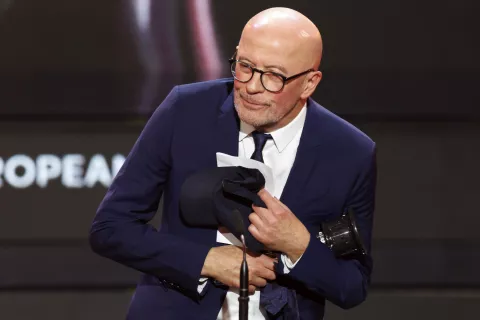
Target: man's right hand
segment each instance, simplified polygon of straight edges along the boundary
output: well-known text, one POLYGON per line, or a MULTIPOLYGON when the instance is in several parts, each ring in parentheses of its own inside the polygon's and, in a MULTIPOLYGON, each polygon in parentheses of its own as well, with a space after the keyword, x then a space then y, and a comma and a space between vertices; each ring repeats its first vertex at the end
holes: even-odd
MULTIPOLYGON (((215 247, 210 250, 205 260, 201 275, 207 277, 213 278, 230 287, 240 288, 240 269, 243 258, 243 252, 241 248, 231 245, 224 245, 226 246, 215 247)), ((247 252, 247 261, 249 272, 249 291, 252 295, 256 288, 263 287, 267 284, 267 280, 275 280, 276 276, 274 271, 276 260, 265 255, 253 255, 247 252)))

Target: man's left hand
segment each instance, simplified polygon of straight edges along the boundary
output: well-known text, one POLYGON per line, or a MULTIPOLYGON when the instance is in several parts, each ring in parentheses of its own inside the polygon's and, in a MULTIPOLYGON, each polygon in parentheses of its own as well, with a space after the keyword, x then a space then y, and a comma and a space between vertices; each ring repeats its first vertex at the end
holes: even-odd
POLYGON ((261 189, 258 194, 268 208, 263 208, 252 205, 254 212, 250 214, 249 219, 251 223, 248 229, 253 236, 271 250, 275 251, 279 251, 287 255, 290 260, 294 263, 303 255, 310 241, 310 235, 308 231, 301 221, 297 218, 289 208, 279 200, 271 196, 267 190, 261 189))

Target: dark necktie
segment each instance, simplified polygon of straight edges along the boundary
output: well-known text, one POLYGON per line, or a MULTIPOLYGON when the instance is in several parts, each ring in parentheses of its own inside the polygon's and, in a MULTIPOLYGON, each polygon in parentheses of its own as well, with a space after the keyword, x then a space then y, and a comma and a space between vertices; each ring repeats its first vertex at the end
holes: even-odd
MULTIPOLYGON (((260 296, 260 303, 268 313, 271 318, 280 319, 299 319, 297 303, 295 293, 291 290, 280 286, 274 282, 270 282, 262 290, 260 296), (283 314, 279 314, 281 310, 283 310, 283 314)), ((250 158, 261 162, 264 163, 262 152, 267 140, 272 139, 272 135, 253 131, 252 135, 255 145, 255 150, 250 158)), ((280 254, 276 256, 280 261, 280 254)))
POLYGON ((261 133, 257 131, 252 132, 252 134, 254 141, 255 145, 255 149, 251 157, 251 159, 253 159, 263 163, 264 162, 262 152, 267 140, 272 139, 272 136, 269 134, 261 133))

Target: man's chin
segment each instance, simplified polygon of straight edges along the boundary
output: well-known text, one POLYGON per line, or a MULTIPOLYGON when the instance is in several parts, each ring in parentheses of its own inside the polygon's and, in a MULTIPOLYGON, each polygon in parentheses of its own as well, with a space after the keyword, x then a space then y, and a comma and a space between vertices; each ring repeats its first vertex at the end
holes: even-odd
POLYGON ((241 121, 250 125, 257 128, 262 127, 269 124, 269 122, 266 118, 264 114, 263 110, 250 110, 242 105, 240 106, 236 106, 237 113, 241 121))

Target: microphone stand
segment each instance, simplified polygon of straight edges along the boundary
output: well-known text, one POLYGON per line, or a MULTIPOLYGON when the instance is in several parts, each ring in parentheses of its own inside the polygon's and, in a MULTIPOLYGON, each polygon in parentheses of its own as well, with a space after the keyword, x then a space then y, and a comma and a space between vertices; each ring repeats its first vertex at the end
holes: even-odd
POLYGON ((246 248, 245 239, 242 233, 241 238, 243 246, 243 260, 241 265, 240 276, 240 289, 238 301, 239 301, 239 320, 248 320, 248 309, 249 297, 248 286, 249 288, 248 280, 249 276, 248 275, 248 267, 246 257, 246 248))

